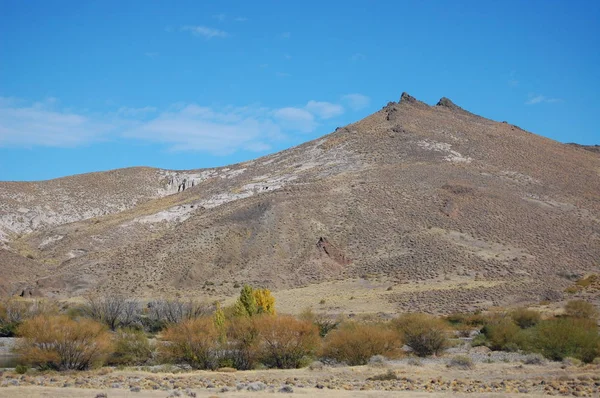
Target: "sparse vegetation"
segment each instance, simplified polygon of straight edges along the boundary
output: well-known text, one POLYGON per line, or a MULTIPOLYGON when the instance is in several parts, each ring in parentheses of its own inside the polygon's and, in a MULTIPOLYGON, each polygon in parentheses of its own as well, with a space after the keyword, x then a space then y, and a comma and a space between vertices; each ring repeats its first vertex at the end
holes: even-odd
POLYGON ((475 365, 474 364, 471 358, 467 356, 462 355, 460 356, 455 356, 448 361, 447 366, 452 368, 456 368, 464 370, 468 370, 473 369, 475 365))
POLYGON ((598 312, 594 306, 590 303, 586 301, 582 300, 572 300, 567 302, 564 308, 566 315, 570 317, 584 319, 588 319, 595 320, 598 316, 598 312))
POLYGON ((114 346, 112 355, 108 358, 108 363, 112 365, 143 365, 149 362, 153 356, 154 348, 151 344, 143 331, 134 329, 120 329, 113 335, 113 342, 114 346))

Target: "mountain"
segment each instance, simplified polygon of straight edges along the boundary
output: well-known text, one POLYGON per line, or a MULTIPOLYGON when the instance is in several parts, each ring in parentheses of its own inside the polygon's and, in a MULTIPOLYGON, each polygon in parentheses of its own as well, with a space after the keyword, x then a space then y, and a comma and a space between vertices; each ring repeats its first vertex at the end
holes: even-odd
POLYGON ((214 299, 233 296, 244 282, 277 290, 286 310, 319 303, 328 310, 384 311, 419 310, 442 312, 560 299, 574 277, 600 271, 600 158, 597 153, 535 135, 508 123, 500 123, 469 113, 445 97, 432 107, 403 92, 399 102, 391 102, 376 113, 321 138, 269 156, 223 168, 182 171, 135 168, 88 174, 35 183, 0 182, 0 233, 5 244, 0 254, 0 288, 8 294, 69 298, 93 292, 121 293, 144 298, 173 294, 214 299))

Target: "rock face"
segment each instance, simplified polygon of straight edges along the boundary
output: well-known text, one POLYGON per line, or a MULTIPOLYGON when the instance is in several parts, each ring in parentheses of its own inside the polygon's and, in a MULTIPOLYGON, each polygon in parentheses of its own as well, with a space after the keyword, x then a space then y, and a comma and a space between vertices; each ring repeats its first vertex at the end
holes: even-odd
POLYGON ((4 281, 5 292, 63 297, 78 296, 90 291, 121 292, 142 297, 179 293, 208 296, 235 294, 235 282, 284 289, 370 276, 401 285, 440 283, 441 287, 431 291, 406 292, 395 288, 381 297, 400 308, 445 309, 452 302, 465 301, 480 307, 556 298, 572 282, 560 276, 569 273, 597 272, 600 249, 600 158, 594 153, 532 134, 507 123, 499 123, 468 113, 445 98, 432 107, 404 93, 399 102, 392 102, 373 115, 316 140, 260 159, 226 167, 202 170, 172 171, 145 168, 118 170, 37 183, 0 183, 0 226, 6 250, 37 271, 29 274, 4 275, 5 264, 0 263, 0 280, 4 281), (446 279, 460 280, 464 285, 455 290, 443 286, 446 279))

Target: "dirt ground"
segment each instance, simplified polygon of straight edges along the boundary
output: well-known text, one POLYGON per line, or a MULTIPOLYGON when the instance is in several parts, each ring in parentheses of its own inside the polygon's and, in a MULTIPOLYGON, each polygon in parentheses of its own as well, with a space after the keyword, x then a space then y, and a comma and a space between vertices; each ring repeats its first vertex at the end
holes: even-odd
POLYGON ((172 373, 156 368, 149 371, 104 369, 87 372, 59 373, 31 373, 19 375, 11 371, 4 371, 0 376, 0 397, 88 397, 93 398, 102 393, 111 398, 118 397, 245 397, 264 396, 274 393, 278 396, 369 397, 430 397, 455 396, 488 397, 560 395, 565 396, 600 396, 600 365, 566 366, 560 363, 552 362, 541 365, 527 365, 517 362, 475 363, 474 369, 466 370, 448 368, 443 360, 435 363, 423 362, 420 366, 410 365, 405 361, 392 361, 382 366, 338 367, 325 366, 319 369, 275 370, 265 370, 226 372, 192 371, 172 373), (393 380, 373 380, 373 376, 380 376, 388 373, 393 374, 393 380))

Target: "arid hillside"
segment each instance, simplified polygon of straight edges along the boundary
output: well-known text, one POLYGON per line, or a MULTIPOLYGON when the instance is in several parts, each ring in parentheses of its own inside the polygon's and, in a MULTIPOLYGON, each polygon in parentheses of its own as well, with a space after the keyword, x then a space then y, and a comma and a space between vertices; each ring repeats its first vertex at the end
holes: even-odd
POLYGON ((5 293, 66 298, 93 292, 121 292, 140 297, 176 294, 221 299, 235 294, 242 283, 268 287, 307 305, 321 304, 328 311, 344 310, 357 302, 373 304, 368 311, 413 309, 442 312, 547 300, 560 300, 573 279, 600 271, 600 157, 597 153, 535 135, 505 122, 499 123, 467 112, 445 98, 432 107, 404 93, 399 102, 391 102, 373 115, 316 140, 285 151, 229 167, 181 172, 142 168, 90 174, 36 183, 0 183, 0 238, 11 255, 0 255, 0 279, 5 293))

